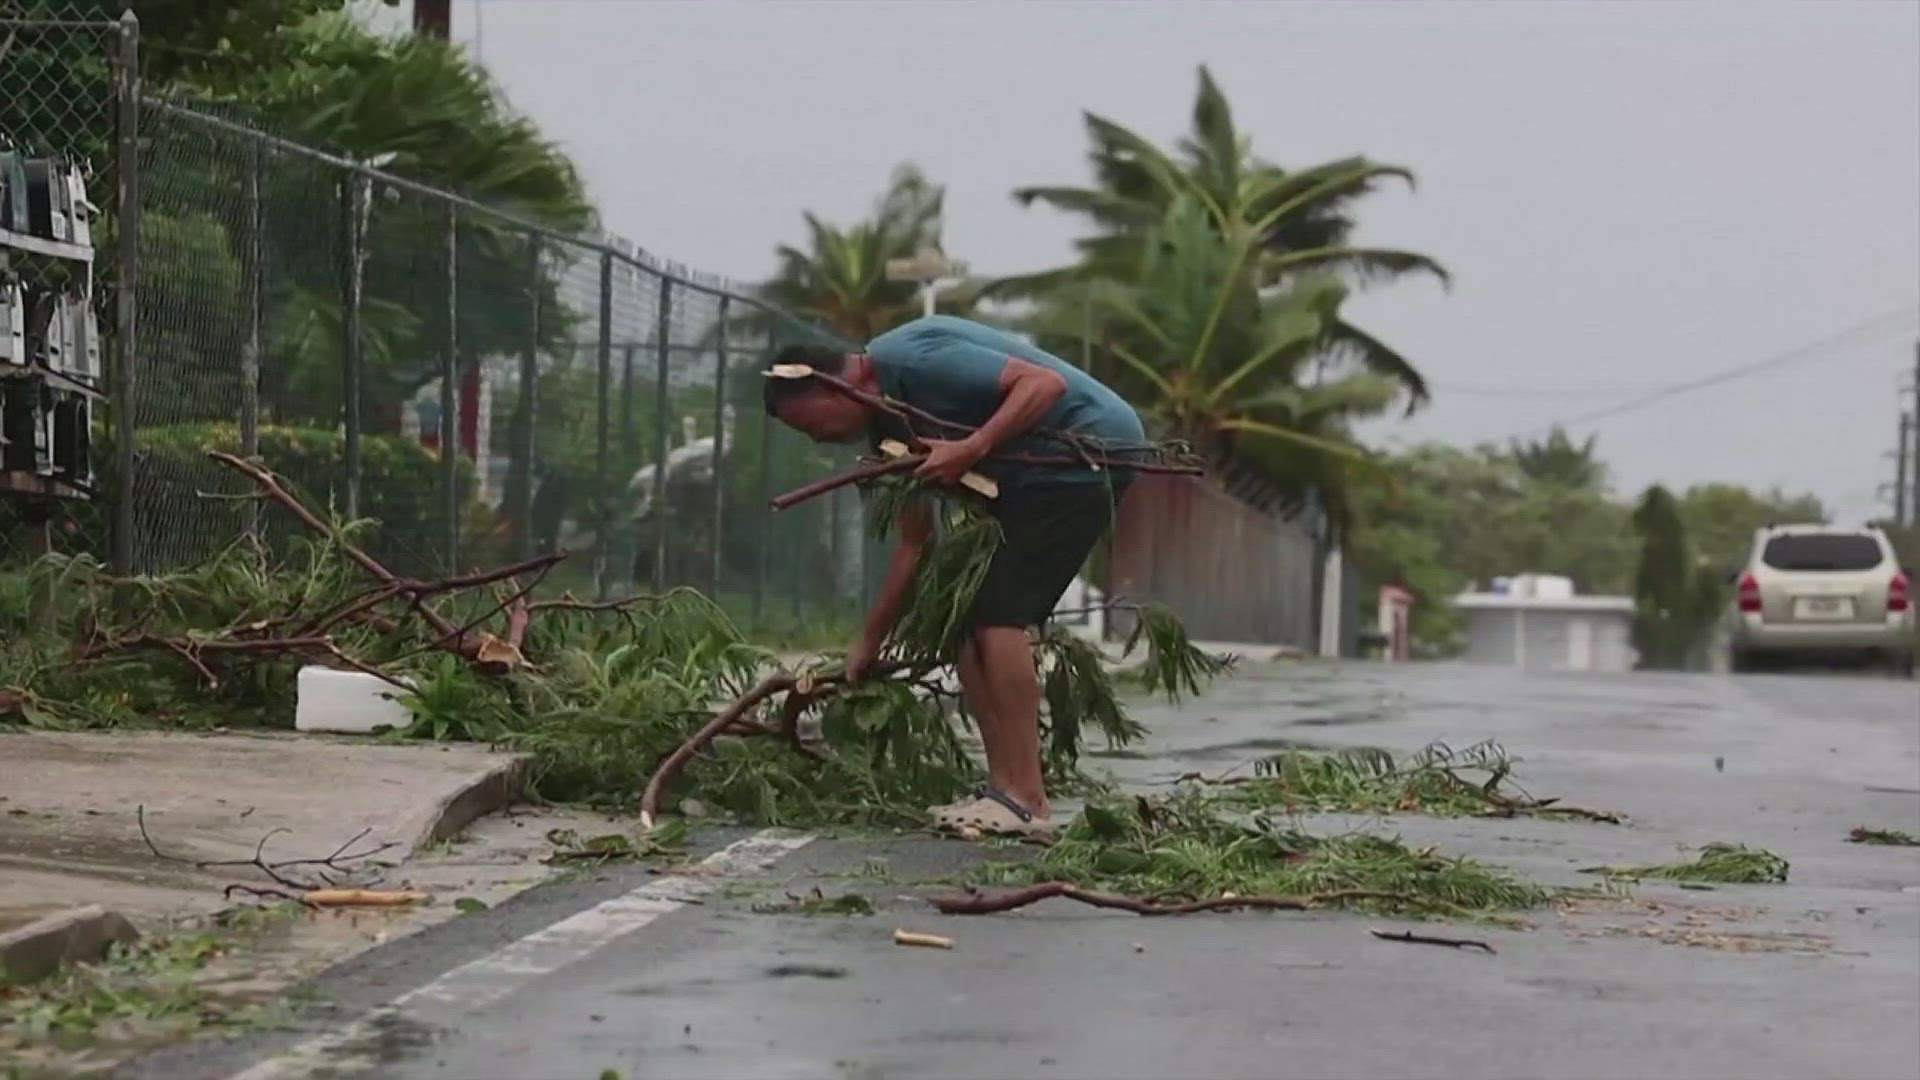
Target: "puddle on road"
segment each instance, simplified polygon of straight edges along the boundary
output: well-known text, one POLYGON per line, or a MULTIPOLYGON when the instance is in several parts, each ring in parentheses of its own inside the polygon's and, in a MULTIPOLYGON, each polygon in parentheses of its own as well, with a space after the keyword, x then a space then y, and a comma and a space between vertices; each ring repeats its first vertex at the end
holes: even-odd
POLYGON ((1311 717, 1293 721, 1292 726, 1322 727, 1341 726, 1368 723, 1383 722, 1394 718, 1393 714, 1383 711, 1377 712, 1338 714, 1321 717, 1311 717))
POLYGON ((779 965, 765 969, 764 975, 773 978, 794 978, 839 979, 847 976, 848 970, 842 967, 799 963, 779 965))
POLYGON ((1156 756, 1183 760, 1243 757, 1262 752, 1273 753, 1289 750, 1321 752, 1329 751, 1335 748, 1325 743, 1281 737, 1265 737, 1204 746, 1169 750, 1156 756))

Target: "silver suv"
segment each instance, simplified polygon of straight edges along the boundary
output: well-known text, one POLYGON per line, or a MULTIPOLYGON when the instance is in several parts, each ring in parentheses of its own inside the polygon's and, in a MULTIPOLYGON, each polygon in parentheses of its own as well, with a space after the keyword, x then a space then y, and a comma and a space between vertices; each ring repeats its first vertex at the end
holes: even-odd
POLYGON ((1916 643, 1911 579, 1900 566, 1887 537, 1879 529, 1839 530, 1827 526, 1791 525, 1758 529, 1750 557, 1736 579, 1737 594, 1731 616, 1730 665, 1734 671, 1752 670, 1764 657, 1792 652, 1867 653, 1883 659, 1899 673, 1912 673, 1916 643))

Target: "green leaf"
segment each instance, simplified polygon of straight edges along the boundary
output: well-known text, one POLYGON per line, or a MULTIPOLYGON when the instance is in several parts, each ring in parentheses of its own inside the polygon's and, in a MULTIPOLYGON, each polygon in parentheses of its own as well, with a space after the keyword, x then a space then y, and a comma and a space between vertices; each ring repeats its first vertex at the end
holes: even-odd
POLYGON ((452 904, 456 911, 462 914, 472 914, 488 910, 488 904, 476 898, 463 896, 456 899, 452 904))
POLYGON ((1090 804, 1083 809, 1081 818, 1091 836, 1095 839, 1105 841, 1116 841, 1125 837, 1130 830, 1124 815, 1110 808, 1094 804, 1090 804))

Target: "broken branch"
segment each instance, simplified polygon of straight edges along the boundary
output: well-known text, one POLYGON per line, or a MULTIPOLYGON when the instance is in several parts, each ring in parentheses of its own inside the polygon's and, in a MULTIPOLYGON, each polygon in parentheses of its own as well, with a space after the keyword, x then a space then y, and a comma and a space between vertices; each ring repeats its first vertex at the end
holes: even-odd
POLYGON ((1493 955, 1497 951, 1489 944, 1481 940, 1455 938, 1417 934, 1410 932, 1391 932, 1374 929, 1369 932, 1378 939, 1458 948, 1476 948, 1493 955))
POLYGON ((1225 897, 1171 904, 1144 900, 1122 895, 1093 892, 1065 882, 1053 881, 995 895, 975 893, 967 896, 927 898, 941 914, 974 915, 999 913, 1027 906, 1050 898, 1064 898, 1097 907, 1121 910, 1144 916, 1180 915, 1211 911, 1247 909, 1280 910, 1312 910, 1342 901, 1359 899, 1404 900, 1409 899, 1395 893, 1366 890, 1346 890, 1286 897, 1225 897))

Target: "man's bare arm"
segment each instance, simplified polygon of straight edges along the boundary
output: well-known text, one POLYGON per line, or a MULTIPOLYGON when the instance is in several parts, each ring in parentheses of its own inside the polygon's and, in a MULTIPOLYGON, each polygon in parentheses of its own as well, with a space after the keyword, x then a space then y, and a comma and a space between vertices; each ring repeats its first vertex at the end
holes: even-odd
POLYGON ((924 502, 916 501, 903 510, 896 520, 896 541, 876 602, 865 620, 862 635, 848 655, 847 671, 850 681, 857 682, 878 655, 881 646, 897 619, 921 553, 932 532, 933 524, 930 509, 924 502))
POLYGON ((1004 396, 993 415, 976 431, 963 439, 951 442, 928 440, 929 456, 916 472, 923 478, 950 483, 955 482, 1002 443, 1036 425, 1065 393, 1066 380, 1051 369, 1014 357, 1009 357, 999 376, 999 386, 1004 396))

